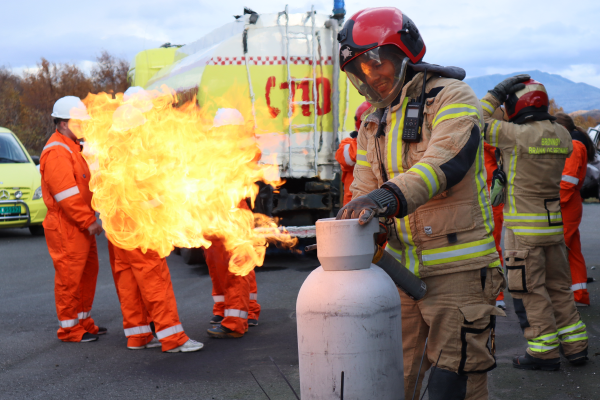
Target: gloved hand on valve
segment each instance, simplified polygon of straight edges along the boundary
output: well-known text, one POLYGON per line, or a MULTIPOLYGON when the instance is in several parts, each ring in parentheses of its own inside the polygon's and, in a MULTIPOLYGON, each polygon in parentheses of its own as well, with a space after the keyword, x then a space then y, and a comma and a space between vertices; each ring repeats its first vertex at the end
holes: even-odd
POLYGON ((493 89, 488 91, 491 94, 499 101, 503 104, 506 100, 508 95, 516 92, 525 88, 524 82, 530 80, 530 75, 525 74, 521 74, 506 79, 501 82, 493 89))
POLYGON ((354 199, 341 208, 335 219, 359 219, 359 224, 364 225, 370 222, 372 218, 376 216, 386 217, 396 215, 398 208, 398 201, 395 195, 390 191, 383 188, 379 188, 365 195, 354 199))

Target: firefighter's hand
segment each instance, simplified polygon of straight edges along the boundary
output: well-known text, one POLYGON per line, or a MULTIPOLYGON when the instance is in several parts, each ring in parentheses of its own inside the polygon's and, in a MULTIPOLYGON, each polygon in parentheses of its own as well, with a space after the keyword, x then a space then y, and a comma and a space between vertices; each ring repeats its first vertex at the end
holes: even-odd
POLYGON ((362 225, 368 224, 375 216, 387 216, 394 215, 397 208, 397 201, 394 195, 389 191, 385 189, 376 189, 376 190, 364 196, 354 199, 344 206, 338 213, 336 219, 358 219, 359 224, 362 225))
POLYGON ((525 88, 524 82, 530 80, 530 75, 525 74, 521 74, 506 79, 501 82, 493 89, 488 92, 496 98, 501 103, 506 101, 508 95, 516 92, 525 88))
POLYGON ((91 224, 87 229, 90 235, 91 236, 96 235, 100 235, 103 231, 103 227, 102 229, 101 225, 96 222, 95 222, 91 224))

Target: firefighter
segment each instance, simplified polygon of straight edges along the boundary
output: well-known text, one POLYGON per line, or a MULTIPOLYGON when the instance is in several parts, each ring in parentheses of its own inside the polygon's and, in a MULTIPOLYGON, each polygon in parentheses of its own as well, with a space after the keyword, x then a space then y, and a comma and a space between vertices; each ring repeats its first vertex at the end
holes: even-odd
POLYGON ((92 194, 89 188, 90 172, 81 152, 81 147, 77 136, 81 136, 83 121, 90 119, 85 106, 78 97, 71 96, 60 98, 54 105, 52 115, 57 130, 50 138, 43 149, 40 161, 40 168, 43 200, 49 210, 43 223, 47 245, 55 270, 55 301, 59 323, 58 338, 65 342, 89 342, 98 340, 98 336, 108 333, 106 328, 96 326, 90 315, 95 294, 98 271, 98 257, 95 236, 103 231, 91 206, 92 194))
POLYGON ((506 176, 504 218, 506 228, 504 253, 509 291, 512 295, 515 311, 528 343, 527 354, 513 358, 513 367, 521 369, 559 370, 560 366, 559 348, 572 364, 583 364, 587 359, 588 338, 585 325, 582 321, 574 303, 561 214, 560 183, 565 160, 571 153, 573 148, 569 132, 562 126, 554 122, 555 118, 548 113, 549 100, 544 86, 527 75, 517 75, 501 82, 481 100, 485 120, 488 125, 485 135, 486 142, 500 150, 506 176), (494 120, 490 115, 503 103, 509 122, 494 120))
POLYGON ((364 101, 357 109, 355 115, 355 124, 356 130, 350 133, 349 138, 343 139, 336 153, 335 157, 342 169, 342 181, 344 193, 343 198, 343 205, 347 204, 352 199, 352 195, 350 189, 352 183, 354 179, 353 174, 354 166, 356 163, 356 155, 357 143, 356 139, 358 135, 358 131, 362 123, 362 116, 371 106, 368 102, 364 101))
POLYGON ((573 152, 567 160, 562 174, 560 194, 565 240, 568 251, 568 258, 571 272, 572 284, 571 288, 574 293, 574 298, 577 306, 590 306, 589 293, 587 289, 587 273, 585 261, 582 253, 579 229, 583 212, 582 199, 580 193, 587 171, 587 162, 594 162, 595 151, 587 133, 578 130, 570 116, 564 113, 556 113, 557 122, 563 126, 570 132, 573 142, 573 152), (590 155, 586 147, 590 147, 590 155))
POLYGON ((144 252, 139 249, 126 250, 112 243, 116 241, 109 236, 109 255, 112 272, 122 312, 124 332, 127 339, 127 348, 133 350, 161 347, 163 352, 175 353, 180 352, 193 352, 203 349, 203 344, 189 338, 185 333, 180 322, 177 309, 177 305, 166 260, 150 249, 144 252), (156 338, 152 335, 151 322, 155 324, 156 338))
POLYGON ((411 398, 414 390, 419 392, 425 371, 430 367, 429 398, 433 400, 447 399, 450 392, 454 399, 487 399, 487 372, 496 366, 495 357, 487 347, 497 316, 505 313, 492 303, 506 284, 494 242, 492 213, 486 189, 482 133, 483 125, 481 106, 472 89, 461 81, 466 74, 462 69, 424 63, 425 45, 416 25, 397 8, 368 8, 351 16, 339 34, 341 67, 358 90, 376 109, 365 120, 358 134, 357 164, 351 189, 353 198, 338 214, 337 219, 358 218, 363 225, 376 214, 385 218, 389 233, 386 250, 426 283, 429 293, 422 299, 416 302, 400 291, 404 364, 405 399, 411 398), (422 369, 419 363, 426 348, 422 369))
MULTIPOLYGON (((209 239, 213 242, 209 248, 204 249, 205 258, 208 266, 213 286, 213 316, 210 322, 214 326, 206 331, 212 338, 241 338, 248 330, 248 326, 257 326, 260 313, 260 306, 257 300, 257 290, 256 279, 254 270, 245 276, 236 275, 229 271, 229 262, 232 256, 230 252, 226 250, 223 238, 213 237, 209 239)), ((239 126, 243 127, 245 123, 242 115, 237 109, 223 108, 218 110, 213 122, 214 130, 224 126, 228 129, 236 129, 231 126, 239 126)), ((239 208, 250 209, 243 199, 239 204, 239 208)), ((257 153, 255 159, 251 162, 257 162, 260 158, 260 151, 257 147, 257 153)))

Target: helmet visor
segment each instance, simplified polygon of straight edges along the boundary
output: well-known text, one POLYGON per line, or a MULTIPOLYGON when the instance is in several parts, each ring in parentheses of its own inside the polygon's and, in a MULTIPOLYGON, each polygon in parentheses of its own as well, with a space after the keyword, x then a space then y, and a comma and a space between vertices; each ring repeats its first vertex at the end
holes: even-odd
POLYGON ((395 46, 391 45, 384 45, 386 46, 377 47, 366 52, 357 57, 346 65, 344 69, 352 83, 365 98, 371 104, 378 108, 387 107, 397 96, 400 92, 403 86, 408 62, 409 58, 395 46))

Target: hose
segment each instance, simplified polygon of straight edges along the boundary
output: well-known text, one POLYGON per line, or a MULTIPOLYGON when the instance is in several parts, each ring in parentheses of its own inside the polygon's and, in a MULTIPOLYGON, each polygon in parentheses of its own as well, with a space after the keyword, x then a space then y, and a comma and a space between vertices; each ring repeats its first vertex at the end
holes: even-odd
POLYGON ((382 246, 377 245, 377 250, 373 258, 373 263, 385 271, 400 290, 407 294, 412 300, 419 300, 423 298, 427 291, 426 284, 407 269, 395 258, 381 247, 382 246))

